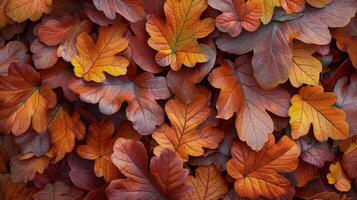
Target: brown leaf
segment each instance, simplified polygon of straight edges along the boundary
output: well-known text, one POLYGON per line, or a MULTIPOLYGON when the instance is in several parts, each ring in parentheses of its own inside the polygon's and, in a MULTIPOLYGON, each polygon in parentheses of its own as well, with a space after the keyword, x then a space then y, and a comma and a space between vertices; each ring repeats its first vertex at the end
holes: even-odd
POLYGON ((0 194, 0 199, 5 200, 32 200, 32 195, 33 195, 35 191, 32 187, 27 187, 27 185, 22 183, 16 183, 12 182, 9 174, 4 174, 0 175, 0 190, 1 196, 0 194))
POLYGON ((7 74, 9 67, 12 62, 23 63, 30 63, 30 57, 27 53, 28 49, 27 48, 22 42, 18 41, 12 41, 8 43, 7 42, 6 46, 0 47, 0 74, 7 74))
POLYGON ((33 157, 28 159, 22 160, 20 156, 20 155, 17 156, 12 158, 10 164, 11 180, 18 183, 23 182, 21 183, 26 183, 29 181, 33 180, 37 172, 39 173, 43 173, 46 168, 48 167, 50 159, 49 158, 45 156, 39 157, 33 157))
POLYGON ((141 19, 145 16, 144 5, 144 4, 143 0, 93 0, 95 7, 99 10, 103 11, 108 18, 114 20, 116 17, 117 12, 119 14, 131 22, 135 22, 141 19))

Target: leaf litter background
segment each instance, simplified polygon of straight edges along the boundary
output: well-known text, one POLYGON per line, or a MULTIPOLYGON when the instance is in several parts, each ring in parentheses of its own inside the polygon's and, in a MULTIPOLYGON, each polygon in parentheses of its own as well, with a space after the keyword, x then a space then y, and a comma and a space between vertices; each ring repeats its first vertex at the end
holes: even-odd
POLYGON ((122 199, 157 200, 192 199, 196 200, 281 199, 357 200, 357 35, 356 0, 0 0, 0 200, 118 200, 122 199))

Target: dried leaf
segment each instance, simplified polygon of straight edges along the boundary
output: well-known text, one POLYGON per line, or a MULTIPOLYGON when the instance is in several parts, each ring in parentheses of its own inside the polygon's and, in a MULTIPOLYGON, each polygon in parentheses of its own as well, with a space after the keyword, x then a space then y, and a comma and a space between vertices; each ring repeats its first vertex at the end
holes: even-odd
POLYGON ((10 165, 11 179, 13 182, 20 183, 26 183, 34 179, 37 172, 39 173, 43 173, 46 168, 48 167, 50 159, 49 158, 45 156, 39 157, 33 157, 28 159, 22 160, 20 156, 16 156, 11 159, 10 165))
POLYGON ((71 194, 70 187, 65 184, 66 183, 61 182, 57 182, 53 184, 47 184, 44 189, 38 192, 33 195, 34 200, 72 200, 71 194))
POLYGON ((149 15, 147 18, 146 29, 150 36, 148 43, 150 47, 158 51, 155 57, 157 63, 161 66, 170 66, 173 70, 178 71, 184 65, 188 67, 194 67, 198 63, 202 63, 206 62, 213 57, 212 50, 207 45, 198 43, 197 39, 205 37, 211 33, 214 29, 214 20, 211 18, 206 18, 200 21, 200 16, 207 7, 207 2, 203 0, 167 0, 164 5, 165 15, 167 21, 163 21, 159 16, 153 15, 149 15))
POLYGON ((5 11, 7 16, 8 16, 13 20, 19 23, 26 21, 28 18, 32 21, 36 21, 41 18, 42 14, 44 13, 49 14, 51 10, 52 2, 52 0, 7 0, 7 2, 5 6, 5 11))
POLYGON ((26 186, 26 184, 20 183, 14 183, 12 182, 9 174, 3 174, 1 175, 0 176, 0 194, 1 192, 0 198, 3 200, 32 200, 32 195, 34 194, 35 190, 32 188, 26 186))
POLYGON ((30 63, 30 57, 27 53, 27 48, 22 42, 18 41, 12 41, 8 43, 7 42, 6 46, 0 47, 0 74, 7 74, 10 64, 14 62, 23 64, 24 63, 30 63))
POLYGON ((342 192, 346 192, 350 190, 351 188, 351 186, 350 181, 345 173, 342 168, 340 163, 338 162, 334 163, 336 164, 331 164, 329 170, 330 168, 330 173, 327 174, 328 183, 334 185, 336 189, 342 192))
POLYGON ((141 19, 145 16, 144 5, 144 4, 143 0, 93 0, 95 7, 99 10, 103 11, 108 18, 114 20, 116 17, 117 12, 119 14, 131 22, 135 22, 141 19))

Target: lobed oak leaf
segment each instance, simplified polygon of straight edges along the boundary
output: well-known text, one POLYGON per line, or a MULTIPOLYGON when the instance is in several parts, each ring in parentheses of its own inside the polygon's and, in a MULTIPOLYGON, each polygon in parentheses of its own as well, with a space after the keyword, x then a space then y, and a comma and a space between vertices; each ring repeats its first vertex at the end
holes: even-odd
POLYGON ((133 81, 126 76, 118 78, 107 78, 107 80, 100 84, 96 83, 88 83, 78 79, 71 82, 69 87, 70 87, 72 91, 79 95, 81 100, 88 103, 99 103, 99 110, 106 115, 111 115, 118 111, 123 103, 126 101, 129 105, 126 109, 126 115, 129 121, 133 122, 134 129, 144 136, 150 134, 155 130, 156 126, 161 125, 164 121, 164 113, 162 109, 155 100, 170 98, 171 94, 167 86, 166 78, 162 77, 155 77, 148 72, 139 74, 133 81))
POLYGON ((165 16, 167 21, 163 21, 159 16, 153 15, 149 15, 147 18, 146 29, 150 36, 148 43, 150 47, 158 51, 155 57, 157 63, 161 66, 170 66, 173 70, 178 71, 184 65, 188 67, 194 67, 198 63, 202 63, 206 62, 213 57, 212 50, 207 45, 198 43, 197 39, 207 37, 214 29, 214 20, 211 18, 206 18, 200 21, 200 16, 207 7, 207 2, 204 0, 167 0, 164 5, 165 16))
POLYGON ((83 139, 85 132, 85 126, 75 114, 71 115, 68 110, 65 106, 61 105, 56 108, 50 115, 48 126, 48 131, 50 136, 51 144, 51 148, 48 154, 54 159, 53 162, 57 162, 63 159, 65 155, 73 150, 75 146, 75 138, 83 139))
POLYGON ((335 140, 346 139, 348 136, 349 128, 348 124, 345 120, 345 116, 344 112, 340 109, 331 106, 336 102, 336 97, 333 93, 329 92, 324 92, 323 87, 319 86, 306 86, 300 89, 299 94, 294 95, 291 99, 292 106, 290 107, 289 111, 291 130, 291 134, 294 139, 296 139, 307 134, 310 128, 310 125, 313 124, 313 130, 315 137, 318 141, 322 142, 326 141, 329 137, 335 140))
POLYGON ((261 22, 266 25, 267 24, 271 21, 274 12, 274 8, 277 6, 280 6, 280 1, 278 0, 261 0, 262 8, 262 16, 260 18, 261 22))
POLYGON ((144 4, 144 0, 93 0, 95 7, 99 10, 103 11, 108 18, 113 20, 116 18, 116 14, 118 13, 129 21, 131 22, 135 22, 141 19, 145 16, 144 4))
POLYGON ((111 156, 113 152, 113 148, 115 141, 113 137, 114 129, 114 123, 110 120, 104 120, 98 123, 91 124, 89 128, 89 133, 86 138, 86 142, 85 145, 77 145, 76 150, 77 154, 81 157, 90 160, 95 160, 94 171, 97 177, 104 177, 106 181, 110 181, 116 179, 120 177, 120 173, 113 163, 112 164, 111 156))
POLYGON ((263 16, 263 7, 262 0, 247 0, 249 1, 241 0, 208 0, 208 4, 212 7, 224 13, 219 15, 216 19, 216 26, 220 31, 229 33, 232 37, 236 37, 241 33, 242 29, 252 32, 258 29, 260 22, 259 18, 263 16))
POLYGON ((32 21, 36 21, 42 17, 43 13, 49 14, 51 10, 52 4, 52 0, 7 0, 7 2, 5 6, 5 12, 7 16, 18 23, 21 23, 29 19, 32 21))
POLYGON ((322 65, 320 61, 316 58, 311 55, 317 51, 317 46, 309 45, 300 42, 293 44, 292 59, 293 64, 289 72, 289 80, 293 86, 298 88, 304 84, 313 85, 319 85, 319 76, 322 71, 322 65))
POLYGON ((6 46, 0 47, 0 74, 7 74, 10 64, 14 62, 23 64, 24 63, 30 63, 30 57, 27 53, 28 50, 26 46, 22 42, 18 41, 12 41, 8 43, 7 42, 6 46))
POLYGON ((77 37, 82 33, 89 33, 92 29, 92 23, 88 20, 80 20, 79 17, 71 16, 65 16, 63 17, 44 20, 41 24, 38 25, 37 32, 40 41, 48 46, 53 47, 57 47, 58 45, 57 52, 57 56, 62 57, 65 61, 70 62, 73 56, 77 55, 76 45, 77 37))
POLYGON ((48 167, 50 159, 46 156, 38 157, 34 157, 22 160, 20 155, 17 156, 12 158, 10 163, 10 167, 11 179, 13 182, 20 183, 20 182, 25 183, 34 179, 37 172, 38 173, 43 173, 46 168, 48 167))
POLYGON ((153 157, 150 162, 150 172, 148 166, 148 158, 146 150, 144 146, 141 142, 119 138, 115 143, 112 158, 113 162, 128 179, 119 179, 112 181, 105 191, 109 199, 150 199, 154 200, 165 199, 170 199, 174 200, 183 198, 191 188, 185 182, 188 176, 188 170, 183 168, 183 164, 181 160, 177 158, 173 152, 167 149, 163 151, 159 157, 153 157))
POLYGON ((22 64, 12 63, 10 66, 9 71, 7 76, 0 76, 0 124, 1 122, 0 128, 4 133, 8 133, 12 132, 16 137, 22 134, 29 128, 31 123, 34 130, 39 133, 43 132, 47 129, 48 115, 47 110, 56 106, 56 94, 50 89, 49 85, 44 84, 40 85, 40 74, 33 69, 29 64, 22 64))
POLYGON ((351 75, 350 79, 349 81, 348 77, 344 77, 338 80, 333 91, 336 95, 337 99, 336 105, 342 109, 345 112, 347 121, 349 124, 350 128, 349 135, 352 136, 357 134, 357 73, 355 73, 351 75))
POLYGON ((333 184, 336 189, 342 192, 346 192, 350 190, 351 188, 350 180, 349 179, 343 170, 339 161, 335 163, 330 165, 329 169, 330 171, 327 175, 327 179, 329 184, 333 184))
POLYGON ((36 200, 71 200, 75 199, 71 196, 74 194, 71 194, 71 189, 69 186, 62 182, 54 182, 56 183, 46 185, 45 188, 38 192, 33 195, 33 199, 36 200))
POLYGON ((129 65, 129 61, 124 57, 115 55, 125 50, 128 46, 128 39, 122 36, 127 30, 124 25, 120 24, 115 24, 109 27, 100 27, 98 39, 96 43, 94 43, 92 38, 86 33, 82 33, 78 36, 76 46, 80 55, 72 57, 71 62, 74 67, 74 72, 76 76, 82 78, 87 81, 103 82, 106 78, 103 72, 106 72, 114 76, 125 75, 127 71, 127 66, 129 65))
POLYGON ((357 7, 356 1, 350 0, 335 0, 322 9, 310 8, 306 9, 303 16, 296 19, 280 23, 275 22, 263 27, 252 33, 244 32, 239 35, 239 37, 233 38, 227 35, 220 36, 216 43, 221 50, 239 55, 254 51, 252 62, 254 72, 254 76, 262 87, 266 89, 275 88, 278 84, 286 82, 289 76, 289 72, 293 65, 291 43, 294 38, 308 44, 313 43, 313 44, 324 45, 330 43, 331 37, 328 27, 342 27, 347 25, 351 18, 355 15, 357 7))
POLYGON ((215 168, 214 166, 201 166, 203 167, 198 167, 195 171, 195 177, 191 176, 189 176, 186 182, 188 186, 189 184, 193 189, 188 193, 184 199, 191 200, 217 200, 223 197, 228 191, 228 187, 226 183, 224 178, 221 175, 215 168))
POLYGON ((188 104, 184 103, 177 99, 173 99, 168 101, 165 106, 165 111, 171 123, 171 128, 168 124, 164 124, 155 130, 152 136, 159 145, 154 148, 154 154, 158 156, 167 148, 175 152, 178 157, 187 162, 189 155, 194 156, 200 156, 204 154, 204 148, 215 149, 223 138, 225 134, 220 130, 215 128, 208 124, 204 124, 203 122, 208 119, 212 109, 209 107, 210 93, 202 88, 200 92, 192 102, 188 104))
POLYGON ((252 150, 242 142, 233 144, 231 151, 232 159, 227 162, 227 171, 229 175, 235 179, 234 187, 239 196, 252 199, 256 199, 261 196, 268 199, 275 199, 287 193, 290 189, 291 185, 287 179, 277 173, 284 173, 293 172, 298 165, 298 158, 300 154, 299 146, 293 141, 286 136, 284 136, 279 142, 275 144, 274 138, 272 135, 268 142, 261 151, 257 152, 252 150))
POLYGON ((57 48, 55 47, 49 47, 45 45, 38 40, 34 40, 36 41, 33 41, 30 48, 32 53, 33 53, 32 58, 36 69, 45 69, 49 68, 53 66, 57 63, 58 59, 57 54, 57 48))
POLYGON ((0 177, 0 198, 3 200, 32 200, 32 196, 35 192, 35 190, 31 187, 27 187, 27 185, 22 183, 16 183, 12 182, 9 174, 1 174, 0 177))
POLYGON ((347 26, 340 28, 335 29, 332 31, 332 35, 337 41, 337 47, 342 51, 348 52, 350 58, 354 67, 357 68, 357 18, 355 17, 354 17, 347 26))
POLYGON ((273 113, 280 116, 288 116, 289 101, 290 97, 289 93, 281 88, 277 88, 272 90, 267 91, 261 88, 253 77, 253 73, 250 61, 250 56, 241 56, 236 60, 234 64, 228 60, 218 68, 214 69, 209 76, 208 79, 215 88, 221 89, 216 105, 218 111, 217 116, 218 118, 227 119, 231 118, 235 112, 237 115, 235 124, 239 138, 247 143, 253 150, 260 150, 268 140, 268 134, 273 132, 274 128, 273 121, 267 112, 268 110, 273 113))

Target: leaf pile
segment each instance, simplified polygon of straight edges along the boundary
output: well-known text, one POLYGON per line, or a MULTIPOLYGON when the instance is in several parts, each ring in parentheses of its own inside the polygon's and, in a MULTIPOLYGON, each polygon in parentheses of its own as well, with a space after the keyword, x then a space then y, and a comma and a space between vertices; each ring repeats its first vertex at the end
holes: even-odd
POLYGON ((251 199, 354 200, 357 196, 357 0, 0 0, 0 200, 228 200, 251 199))

